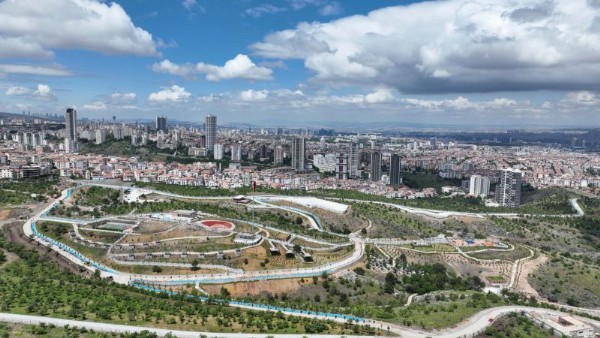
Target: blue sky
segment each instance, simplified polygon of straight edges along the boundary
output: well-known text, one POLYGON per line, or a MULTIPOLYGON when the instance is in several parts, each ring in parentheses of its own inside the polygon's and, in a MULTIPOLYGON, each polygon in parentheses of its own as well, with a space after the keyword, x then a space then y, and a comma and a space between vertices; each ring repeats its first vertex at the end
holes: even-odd
POLYGON ((83 117, 151 118, 162 114, 178 120, 200 121, 206 113, 216 114, 221 121, 307 126, 338 122, 387 122, 402 126, 402 122, 494 127, 513 126, 600 126, 599 104, 600 70, 600 2, 593 0, 537 0, 351 1, 307 0, 258 1, 184 0, 132 0, 111 2, 95 0, 38 0, 34 8, 25 1, 0 0, 0 110, 62 113, 67 106, 75 106, 83 117))

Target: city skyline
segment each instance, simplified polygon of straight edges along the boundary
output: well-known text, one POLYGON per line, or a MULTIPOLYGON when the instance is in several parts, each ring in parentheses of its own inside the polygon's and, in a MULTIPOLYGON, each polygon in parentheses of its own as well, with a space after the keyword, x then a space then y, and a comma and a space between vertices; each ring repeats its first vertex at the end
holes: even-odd
POLYGON ((598 82, 600 56, 596 47, 600 37, 597 22, 600 10, 593 2, 582 0, 566 2, 529 0, 520 2, 483 0, 338 2, 322 0, 294 0, 265 3, 255 1, 221 2, 189 0, 166 3, 154 0, 141 3, 134 1, 103 2, 95 0, 39 0, 36 12, 22 2, 4 1, 0 6, 0 111, 62 114, 68 106, 76 108, 80 118, 152 119, 163 114, 170 120, 202 121, 206 114, 218 115, 220 122, 299 124, 384 122, 430 124, 453 126, 592 127, 600 125, 598 82))

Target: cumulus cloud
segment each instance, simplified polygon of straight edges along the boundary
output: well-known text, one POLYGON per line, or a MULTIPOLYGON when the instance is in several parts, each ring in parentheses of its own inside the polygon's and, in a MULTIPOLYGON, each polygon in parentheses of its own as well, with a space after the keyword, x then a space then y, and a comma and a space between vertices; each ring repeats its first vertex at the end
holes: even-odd
POLYGON ((231 79, 260 80, 267 80, 272 79, 272 75, 273 71, 269 68, 256 65, 247 55, 239 54, 234 58, 229 60, 222 66, 213 65, 200 62, 194 65, 189 63, 183 64, 177 64, 165 59, 159 63, 155 63, 152 67, 153 71, 163 73, 181 76, 185 78, 190 78, 199 73, 204 74, 208 81, 217 81, 231 79))
POLYGON ((185 88, 177 86, 178 85, 174 85, 170 87, 165 87, 160 91, 153 93, 149 95, 148 99, 150 103, 172 103, 187 102, 192 93, 185 91, 185 88))
POLYGON ((332 16, 341 14, 343 11, 342 6, 337 2, 333 2, 323 6, 323 7, 319 9, 319 14, 323 16, 332 16))
MULTIPOLYGON (((314 72, 314 80, 352 86, 358 85, 391 87, 405 93, 428 93, 518 91, 549 89, 600 89, 597 79, 600 75, 600 7, 587 0, 560 1, 556 0, 449 0, 424 2, 375 10, 366 15, 356 15, 328 22, 301 23, 296 28, 272 33, 250 47, 260 56, 278 59, 302 59, 305 67, 314 72)), ((298 1, 298 6, 306 5, 305 1, 298 1)))
POLYGON ((113 2, 107 3, 96 0, 37 0, 34 7, 29 1, 0 1, 0 57, 9 57, 46 58, 54 56, 53 49, 82 49, 111 54, 159 55, 155 43, 150 33, 134 25, 129 16, 121 6, 113 2))
POLYGON ((188 63, 179 65, 172 62, 166 59, 158 63, 152 64, 152 71, 160 73, 166 73, 179 76, 186 78, 190 78, 191 77, 198 72, 195 65, 188 63))
POLYGON ((245 91, 241 91, 239 96, 242 101, 261 101, 266 99, 269 93, 267 90, 254 90, 250 89, 245 91))
POLYGON ((115 92, 117 93, 112 93, 110 96, 111 103, 116 104, 128 104, 136 100, 137 95, 133 92, 127 93, 115 92))
POLYGON ((29 88, 18 86, 12 86, 7 88, 5 92, 5 96, 24 96, 36 99, 48 100, 55 99, 55 95, 52 90, 51 87, 45 84, 38 84, 36 88, 29 88))
POLYGON ((81 108, 85 111, 104 111, 108 110, 108 105, 105 103, 101 101, 95 101, 95 102, 88 104, 86 104, 81 108))
POLYGON ((375 92, 365 95, 364 100, 367 103, 384 103, 394 101, 394 96, 390 90, 386 88, 380 88, 375 91, 375 92))
POLYGON ((19 86, 13 86, 15 87, 10 87, 5 91, 5 95, 8 96, 21 96, 28 95, 32 93, 32 91, 31 89, 19 86))

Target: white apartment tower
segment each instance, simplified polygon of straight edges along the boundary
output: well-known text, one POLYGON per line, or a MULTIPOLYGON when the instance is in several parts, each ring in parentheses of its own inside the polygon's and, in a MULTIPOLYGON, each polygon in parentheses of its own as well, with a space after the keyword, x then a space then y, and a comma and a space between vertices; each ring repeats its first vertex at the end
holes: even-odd
POLYGON ((490 184, 490 180, 488 177, 479 175, 473 175, 470 177, 469 192, 470 195, 479 196, 485 196, 489 195, 490 184))

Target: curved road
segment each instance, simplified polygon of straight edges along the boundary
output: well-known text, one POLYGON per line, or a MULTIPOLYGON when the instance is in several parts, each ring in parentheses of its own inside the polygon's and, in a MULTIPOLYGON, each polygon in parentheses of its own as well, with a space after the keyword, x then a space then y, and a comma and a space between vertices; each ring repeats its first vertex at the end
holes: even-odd
MULTIPOLYGON (((133 326, 85 321, 62 319, 48 317, 0 313, 0 321, 5 322, 36 325, 42 323, 83 328, 103 332, 114 332, 119 333, 149 331, 160 336, 170 333, 182 338, 192 337, 196 338, 202 334, 212 337, 253 338, 269 336, 283 338, 292 338, 309 337, 313 338, 324 337, 339 337, 339 335, 282 334, 225 333, 199 332, 160 329, 148 327, 133 326)), ((406 338, 423 338, 430 337, 445 338, 470 337, 483 331, 490 323, 490 318, 494 320, 504 315, 515 312, 531 313, 557 316, 565 314, 561 312, 553 310, 520 306, 505 306, 483 310, 457 326, 453 328, 430 332, 382 322, 371 322, 371 326, 385 330, 389 327, 390 331, 406 338)), ((600 322, 586 318, 575 316, 574 317, 586 323, 600 327, 600 322)), ((359 337, 357 336, 344 336, 348 337, 359 337)))

